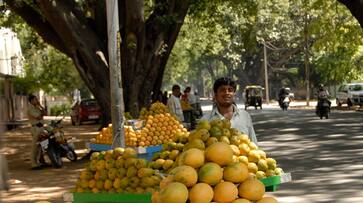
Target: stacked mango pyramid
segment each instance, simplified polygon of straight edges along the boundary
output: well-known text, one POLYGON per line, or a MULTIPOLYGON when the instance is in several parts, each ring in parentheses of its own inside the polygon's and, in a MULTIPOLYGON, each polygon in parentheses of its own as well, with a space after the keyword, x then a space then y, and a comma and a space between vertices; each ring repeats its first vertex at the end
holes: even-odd
MULTIPOLYGON (((141 114, 140 119, 145 119, 145 126, 138 130, 134 130, 132 126, 124 126, 125 134, 125 138, 126 146, 133 147, 140 147, 160 145, 161 144, 170 142, 179 134, 183 133, 187 133, 187 129, 180 123, 176 117, 170 114, 168 109, 163 103, 157 102, 152 104, 149 110, 143 109, 140 114, 141 114)), ((102 129, 96 137, 91 140, 93 143, 100 144, 104 144, 111 145, 113 140, 112 135, 112 124, 109 124, 108 127, 102 129)))
POLYGON ((154 154, 153 161, 151 167, 168 174, 167 178, 161 181, 160 186, 161 191, 153 194, 153 201, 158 203, 175 202, 231 202, 235 203, 242 202, 256 202, 260 203, 277 202, 276 198, 270 197, 264 197, 265 193, 265 187, 258 179, 270 176, 279 175, 283 172, 281 168, 277 168, 277 164, 274 159, 266 157, 266 153, 260 149, 245 135, 232 128, 228 120, 215 120, 210 122, 205 121, 201 121, 198 125, 197 129, 189 134, 181 134, 171 143, 164 144, 161 152, 154 154), (179 198, 175 201, 175 197, 179 198))
POLYGON ((134 149, 130 148, 122 149, 124 148, 115 148, 117 149, 99 152, 95 152, 91 155, 91 159, 84 170, 81 173, 79 178, 76 183, 75 192, 112 193, 134 193, 138 194, 149 193, 156 191, 161 180, 161 178, 156 171, 148 167, 148 162, 144 159, 139 159, 134 149))

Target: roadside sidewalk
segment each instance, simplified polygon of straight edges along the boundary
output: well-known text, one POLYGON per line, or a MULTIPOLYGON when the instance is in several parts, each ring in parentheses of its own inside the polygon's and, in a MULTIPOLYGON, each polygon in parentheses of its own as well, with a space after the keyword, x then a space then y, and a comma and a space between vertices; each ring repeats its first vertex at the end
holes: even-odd
MULTIPOLYGON (((80 159, 89 152, 85 147, 85 142, 96 135, 99 125, 87 124, 79 126, 71 126, 69 118, 66 117, 63 122, 64 130, 66 137, 76 137, 76 152, 79 157, 78 162, 71 162, 66 159, 63 159, 64 165, 61 169, 47 168, 37 171, 30 170, 30 161, 29 157, 31 141, 30 129, 30 125, 21 126, 15 129, 5 131, 5 132, 2 136, 1 151, 7 158, 9 167, 10 183, 10 190, 6 192, 1 190, 1 199, 0 201, 10 203, 30 203, 42 200, 46 200, 54 203, 63 202, 62 195, 74 187, 76 181, 79 176, 79 172, 84 168, 85 160, 80 159)), ((46 117, 47 121, 55 118, 56 117, 46 117)), ((55 119, 59 119, 62 117, 59 117, 55 119)))

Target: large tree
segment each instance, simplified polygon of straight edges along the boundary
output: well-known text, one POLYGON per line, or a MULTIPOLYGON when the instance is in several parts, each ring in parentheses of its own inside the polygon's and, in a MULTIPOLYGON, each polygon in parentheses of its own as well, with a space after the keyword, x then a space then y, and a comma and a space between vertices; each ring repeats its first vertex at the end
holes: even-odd
MULTIPOLYGON (((13 12, 20 16, 47 42, 71 58, 85 83, 101 105, 105 117, 110 119, 110 91, 109 74, 107 66, 102 59, 102 54, 108 60, 107 45, 107 36, 105 0, 86 0, 82 1, 70 0, 5 0, 6 6, 13 12)), ((149 5, 142 0, 135 0, 129 1, 119 0, 120 26, 120 32, 122 40, 120 44, 121 50, 124 96, 126 110, 136 113, 140 107, 148 104, 150 93, 154 90, 160 89, 166 63, 188 11, 192 4, 192 0, 161 0, 149 1, 149 5)), ((199 8, 202 1, 195 1, 193 5, 199 8)))

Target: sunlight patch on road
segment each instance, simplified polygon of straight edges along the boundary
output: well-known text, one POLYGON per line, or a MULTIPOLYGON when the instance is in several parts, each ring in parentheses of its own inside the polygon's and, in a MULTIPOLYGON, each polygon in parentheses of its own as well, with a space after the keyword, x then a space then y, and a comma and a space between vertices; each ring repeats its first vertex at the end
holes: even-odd
POLYGON ((333 182, 331 183, 336 184, 345 184, 349 183, 354 182, 357 180, 355 179, 336 179, 331 181, 333 182))
POLYGON ((307 203, 312 202, 310 201, 305 198, 303 198, 295 196, 288 197, 284 196, 286 197, 277 197, 277 198, 279 202, 288 203, 307 203))
POLYGON ((20 150, 15 148, 9 147, 4 147, 1 149, 1 153, 5 154, 6 155, 10 155, 15 154, 20 150))
POLYGON ((19 184, 23 182, 20 180, 14 179, 10 179, 9 182, 11 184, 19 184))
POLYGON ((279 131, 284 132, 299 131, 301 129, 299 128, 287 128, 283 129, 279 130, 279 131))
POLYGON ((337 124, 333 124, 333 126, 342 127, 350 127, 355 126, 362 127, 363 124, 359 123, 339 123, 337 124))
POLYGON ((60 187, 34 187, 30 189, 27 191, 32 192, 36 192, 40 194, 45 192, 49 193, 47 192, 61 190, 64 188, 60 187))
POLYGON ((326 137, 331 138, 345 137, 347 135, 345 134, 332 134, 330 135, 326 135, 326 137))

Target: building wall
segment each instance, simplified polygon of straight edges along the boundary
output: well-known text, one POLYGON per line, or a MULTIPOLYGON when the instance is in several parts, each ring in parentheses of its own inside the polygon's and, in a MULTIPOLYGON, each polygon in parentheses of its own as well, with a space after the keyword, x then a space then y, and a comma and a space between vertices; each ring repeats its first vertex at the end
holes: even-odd
POLYGON ((19 39, 17 38, 17 34, 11 31, 10 29, 6 28, 0 28, 0 73, 7 75, 19 76, 22 75, 23 71, 22 64, 23 58, 19 39))

